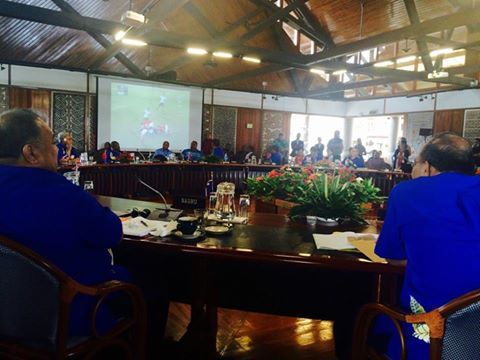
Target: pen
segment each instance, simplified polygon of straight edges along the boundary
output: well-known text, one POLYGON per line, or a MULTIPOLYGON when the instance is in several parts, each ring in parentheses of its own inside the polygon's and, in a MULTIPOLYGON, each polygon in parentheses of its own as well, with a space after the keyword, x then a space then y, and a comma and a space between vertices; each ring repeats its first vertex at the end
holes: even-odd
POLYGON ((147 227, 148 227, 148 224, 142 220, 140 221, 141 223, 142 224, 147 227))

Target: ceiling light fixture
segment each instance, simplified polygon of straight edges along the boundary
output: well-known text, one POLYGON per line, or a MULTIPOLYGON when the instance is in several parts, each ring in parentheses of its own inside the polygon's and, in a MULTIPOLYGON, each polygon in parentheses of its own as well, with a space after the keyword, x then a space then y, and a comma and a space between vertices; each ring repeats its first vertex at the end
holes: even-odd
POLYGON ((374 64, 374 67, 385 67, 394 65, 393 61, 388 60, 386 61, 379 62, 374 64))
POLYGON ((208 53, 207 50, 199 48, 188 48, 187 51, 187 53, 194 55, 206 55, 208 53))
POLYGON ((142 25, 147 23, 148 19, 142 14, 131 10, 129 10, 124 13, 123 13, 121 17, 121 21, 122 23, 133 27, 142 25))
POLYGON ((408 56, 400 58, 399 58, 396 60, 397 64, 413 62, 414 60, 415 62, 416 56, 411 55, 413 56, 408 56))
POLYGON ((123 39, 126 34, 126 32, 121 30, 116 33, 115 32, 114 39, 117 41, 121 40, 122 39, 123 39))
POLYGON ((213 52, 213 56, 217 57, 226 58, 231 58, 234 56, 231 53, 218 51, 217 52, 213 52))
POLYGON ((147 44, 147 43, 141 40, 136 39, 124 38, 121 40, 123 44, 127 45, 138 46, 146 46, 147 44))
POLYGON ((434 56, 449 54, 453 52, 453 49, 451 48, 442 48, 444 49, 440 49, 434 50, 430 52, 430 56, 436 57, 434 56))
POLYGON ((243 56, 242 59, 249 62, 255 63, 259 63, 262 61, 258 58, 246 56, 243 56))

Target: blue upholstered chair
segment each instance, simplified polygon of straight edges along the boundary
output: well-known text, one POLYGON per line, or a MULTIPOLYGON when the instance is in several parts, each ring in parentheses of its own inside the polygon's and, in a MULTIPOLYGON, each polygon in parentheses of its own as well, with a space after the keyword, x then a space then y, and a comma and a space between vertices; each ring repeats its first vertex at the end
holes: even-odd
POLYGON ((85 358, 114 347, 129 359, 143 359, 145 355, 146 310, 142 294, 136 286, 116 281, 111 281, 93 286, 85 286, 78 283, 34 252, 15 242, 0 236, 0 359, 63 359, 67 357, 76 357, 85 358), (130 301, 129 315, 119 320, 114 327, 106 333, 99 334, 95 326, 96 313, 107 296, 117 292, 126 294, 130 301), (95 297, 96 303, 91 315, 92 335, 87 337, 68 337, 70 305, 74 297, 79 294, 95 297))
POLYGON ((408 354, 405 337, 402 330, 401 322, 413 324, 427 324, 430 332, 430 360, 475 360, 480 359, 480 290, 475 290, 453 300, 447 304, 427 313, 411 315, 403 313, 389 306, 375 303, 365 305, 361 310, 357 318, 352 351, 354 359, 386 359, 383 355, 378 353, 368 345, 368 336, 370 328, 375 318, 380 315, 385 315, 392 320, 399 335, 402 352, 401 359, 406 359, 408 354))

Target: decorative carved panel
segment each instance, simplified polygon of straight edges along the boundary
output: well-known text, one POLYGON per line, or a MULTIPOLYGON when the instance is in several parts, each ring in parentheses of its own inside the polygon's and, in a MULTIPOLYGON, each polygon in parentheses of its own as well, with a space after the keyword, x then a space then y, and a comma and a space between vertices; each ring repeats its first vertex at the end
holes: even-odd
POLYGON ((237 124, 237 108, 223 107, 215 106, 213 110, 213 137, 219 139, 222 147, 226 144, 230 144, 235 151, 236 128, 237 124))
POLYGON ((0 114, 8 109, 8 96, 7 87, 1 86, 0 89, 0 114))
POLYGON ((290 114, 276 111, 264 111, 263 116, 262 131, 261 140, 262 152, 272 143, 275 138, 277 138, 279 133, 283 133, 288 140, 289 135, 288 132, 289 116, 290 114))
POLYGON ((463 132, 463 136, 469 140, 472 144, 475 142, 475 138, 480 138, 480 109, 471 109, 469 110, 465 110, 465 115, 463 132))
POLYGON ((62 131, 71 131, 74 141, 74 146, 81 151, 85 151, 85 106, 86 96, 80 94, 54 93, 53 98, 53 128, 55 135, 62 131))
POLYGON ((91 95, 90 98, 89 116, 90 120, 88 128, 89 146, 89 151, 93 151, 97 149, 97 127, 98 123, 97 114, 97 100, 96 96, 91 95))

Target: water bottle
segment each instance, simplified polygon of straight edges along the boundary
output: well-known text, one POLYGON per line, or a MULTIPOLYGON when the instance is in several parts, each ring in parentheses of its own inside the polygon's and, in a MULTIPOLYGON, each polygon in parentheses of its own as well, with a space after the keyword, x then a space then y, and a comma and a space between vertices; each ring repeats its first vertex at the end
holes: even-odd
POLYGON ((254 165, 258 164, 257 163, 257 160, 255 155, 252 155, 251 159, 251 163, 254 165))
POLYGON ((224 158, 224 162, 228 162, 229 160, 228 155, 225 151, 224 158))

